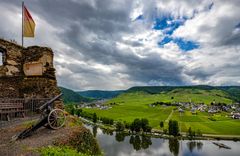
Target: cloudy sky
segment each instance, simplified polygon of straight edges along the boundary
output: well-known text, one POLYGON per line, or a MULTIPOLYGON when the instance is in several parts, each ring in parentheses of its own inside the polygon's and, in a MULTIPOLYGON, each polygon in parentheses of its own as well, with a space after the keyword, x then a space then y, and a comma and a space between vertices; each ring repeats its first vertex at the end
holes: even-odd
MULTIPOLYGON (((48 46, 54 50, 55 56, 55 66, 59 85, 75 90, 98 89, 114 90, 119 89, 126 89, 133 86, 146 85, 195 85, 199 84, 214 85, 240 85, 240 0, 25 0, 25 3, 36 23, 36 38, 25 38, 25 46, 35 45, 48 46)), ((7 39, 14 39, 21 44, 21 1, 15 0, 0 0, 0 13, 0 37, 7 39)))

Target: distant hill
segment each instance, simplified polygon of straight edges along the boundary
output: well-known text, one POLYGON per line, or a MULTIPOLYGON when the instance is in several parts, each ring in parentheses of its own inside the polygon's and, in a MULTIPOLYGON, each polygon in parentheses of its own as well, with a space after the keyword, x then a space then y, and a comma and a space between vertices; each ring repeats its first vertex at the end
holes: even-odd
POLYGON ((86 102, 92 101, 92 99, 84 97, 80 95, 72 90, 62 87, 59 87, 61 90, 63 94, 63 99, 65 104, 68 103, 73 103, 71 102, 75 103, 86 102))
POLYGON ((221 86, 223 87, 220 86, 218 87, 216 87, 228 93, 231 97, 233 99, 236 101, 239 101, 240 103, 240 86, 221 86))
POLYGON ((139 86, 133 87, 128 89, 127 92, 132 92, 141 91, 146 92, 152 94, 154 94, 164 92, 171 91, 175 89, 197 89, 210 90, 215 88, 211 86, 199 85, 197 86, 139 86))
POLYGON ((85 91, 78 91, 77 93, 82 96, 85 97, 97 99, 108 99, 113 98, 124 92, 123 90, 111 91, 94 90, 93 90, 89 90, 85 91))
MULTIPOLYGON (((195 86, 139 86, 133 87, 129 89, 126 91, 127 93, 136 92, 145 92, 150 94, 167 93, 178 90, 180 96, 182 92, 182 96, 186 96, 186 90, 189 94, 190 93, 198 92, 198 94, 201 94, 201 90, 204 91, 221 91, 226 97, 235 101, 240 101, 240 86, 212 86, 202 85, 199 85, 195 86)), ((216 94, 217 96, 217 93, 216 94)))
POLYGON ((75 92, 69 89, 63 88, 65 87, 60 87, 60 88, 64 94, 63 98, 65 103, 73 102, 77 103, 82 102, 86 102, 91 101, 94 99, 109 99, 114 98, 123 93, 146 92, 144 93, 153 94, 157 94, 162 93, 160 94, 165 95, 166 99, 163 101, 173 101, 180 100, 189 101, 190 97, 193 101, 194 99, 200 102, 203 101, 208 103, 209 101, 216 100, 229 103, 229 101, 231 101, 240 102, 240 86, 212 86, 202 85, 198 85, 196 86, 138 86, 130 88, 126 91, 122 90, 112 91, 94 90, 80 91, 75 92), (175 99, 170 99, 173 97, 175 99), (166 100, 169 99, 171 100, 166 100), (207 100, 202 100, 205 99, 207 100))

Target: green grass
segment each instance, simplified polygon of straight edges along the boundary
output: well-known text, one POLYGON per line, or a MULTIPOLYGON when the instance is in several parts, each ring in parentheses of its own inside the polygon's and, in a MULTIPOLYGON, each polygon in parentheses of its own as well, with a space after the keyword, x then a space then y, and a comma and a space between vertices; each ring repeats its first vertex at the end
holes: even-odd
POLYGON ((78 152, 77 151, 66 146, 67 147, 63 146, 65 147, 52 146, 48 146, 48 147, 41 148, 39 151, 40 155, 43 156, 91 156, 86 154, 85 154, 78 152))
POLYGON ((158 94, 154 95, 158 97, 164 102, 189 102, 189 101, 197 103, 202 103, 209 104, 214 101, 217 103, 222 103, 231 104, 232 102, 228 94, 227 95, 224 91, 218 90, 209 90, 191 89, 176 89, 169 92, 164 92, 160 94, 158 94), (173 100, 172 98, 173 96, 173 100))
MULTIPOLYGON (((230 103, 232 102, 222 91, 216 90, 205 91, 199 90, 192 91, 186 90, 183 92, 179 90, 174 90, 168 93, 154 94, 149 94, 142 92, 129 93, 123 94, 113 99, 109 100, 106 104, 115 103, 111 109, 105 110, 85 108, 84 111, 95 112, 98 116, 111 118, 117 121, 125 121, 130 123, 136 118, 147 118, 151 126, 156 129, 160 129, 159 124, 160 121, 164 121, 167 119, 171 112, 176 107, 172 106, 162 106, 150 107, 149 104, 159 101, 168 102, 172 101, 171 97, 173 96, 175 100, 183 101, 190 98, 199 102, 204 101, 210 104, 214 98, 216 102, 226 103, 230 103)), ((198 112, 197 115, 192 115, 190 111, 185 111, 181 116, 177 110, 172 114, 171 119, 179 121, 180 126, 182 132, 186 132, 190 126, 195 130, 201 130, 202 133, 207 134, 240 135, 240 120, 234 120, 228 117, 226 117, 226 113, 219 113, 215 115, 210 115, 206 112, 198 112), (209 118, 216 120, 214 121, 210 120, 209 118)), ((167 123, 165 122, 165 128, 167 128, 167 123)))
POLYGON ((213 115, 209 115, 208 113, 204 112, 198 112, 198 114, 196 115, 192 115, 191 112, 188 111, 181 114, 178 112, 174 112, 172 119, 175 120, 179 121, 181 129, 181 131, 186 132, 188 129, 190 127, 195 130, 201 130, 202 133, 209 134, 216 134, 235 135, 240 135, 240 130, 239 132, 240 125, 240 121, 238 120, 234 120, 228 117, 226 117, 226 113, 220 113, 213 115), (213 121, 208 118, 212 118, 216 120, 217 121, 213 121))
POLYGON ((131 93, 129 94, 125 94, 118 96, 118 97, 108 101, 107 103, 111 103, 115 102, 117 104, 113 106, 113 108, 107 110, 93 109, 84 109, 85 111, 98 113, 97 114, 98 116, 111 118, 115 120, 122 121, 131 122, 136 118, 146 118, 151 119, 150 122, 151 126, 156 127, 158 127, 159 123, 159 121, 163 121, 167 119, 168 115, 170 114, 173 107, 149 107, 149 104, 156 101, 157 100, 153 97, 143 93, 131 93))

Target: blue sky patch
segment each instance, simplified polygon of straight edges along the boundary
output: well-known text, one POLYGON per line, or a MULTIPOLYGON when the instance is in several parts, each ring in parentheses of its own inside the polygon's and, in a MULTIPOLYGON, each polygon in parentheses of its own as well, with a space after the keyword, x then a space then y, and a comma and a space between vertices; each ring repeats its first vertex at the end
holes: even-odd
POLYGON ((173 40, 172 39, 172 38, 167 36, 165 37, 164 38, 161 42, 158 42, 158 44, 160 47, 164 47, 163 46, 173 40))
POLYGON ((160 18, 156 18, 154 24, 153 29, 157 30, 161 30, 163 32, 164 38, 159 42, 158 43, 159 46, 162 47, 166 44, 172 41, 173 43, 177 44, 179 48, 183 51, 191 51, 191 50, 199 48, 199 44, 193 41, 189 41, 184 39, 185 38, 174 38, 171 36, 176 29, 185 23, 185 21, 189 18, 185 17, 180 19, 174 19, 173 17, 169 16, 164 16, 160 18))
POLYGON ((144 19, 143 15, 139 15, 135 20, 135 21, 138 20, 143 20, 144 19))
POLYGON ((177 44, 179 48, 183 51, 191 51, 191 50, 199 48, 199 44, 195 42, 191 41, 184 40, 183 38, 174 38, 167 36, 160 42, 158 42, 158 44, 161 48, 162 47, 166 44, 172 41, 173 43, 177 44))
POLYGON ((183 38, 176 38, 172 41, 177 44, 180 49, 184 51, 188 51, 199 48, 199 44, 195 42, 191 41, 184 40, 183 38))
POLYGON ((158 30, 162 30, 164 34, 171 35, 173 34, 174 30, 175 30, 180 26, 184 24, 184 22, 188 19, 186 18, 178 19, 174 19, 170 16, 164 16, 161 18, 156 18, 154 24, 153 29, 158 30))

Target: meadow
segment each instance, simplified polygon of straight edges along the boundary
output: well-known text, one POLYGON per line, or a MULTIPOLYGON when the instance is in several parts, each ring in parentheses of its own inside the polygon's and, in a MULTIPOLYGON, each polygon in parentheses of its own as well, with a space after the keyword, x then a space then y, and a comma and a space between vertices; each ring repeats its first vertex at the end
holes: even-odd
POLYGON ((200 95, 199 91, 195 92, 196 93, 190 92, 180 96, 178 91, 173 91, 168 93, 162 94, 150 94, 142 92, 126 93, 122 94, 117 97, 110 100, 105 103, 113 108, 102 110, 98 108, 84 108, 84 111, 91 112, 91 113, 95 112, 98 116, 102 117, 106 117, 114 119, 115 121, 130 122, 137 118, 147 118, 151 126, 155 129, 160 129, 159 122, 164 121, 164 127, 166 130, 168 119, 177 120, 179 123, 181 132, 186 132, 190 126, 193 130, 201 130, 202 133, 207 134, 232 135, 240 135, 240 121, 231 119, 231 118, 226 116, 226 113, 220 113, 212 115, 206 112, 198 112, 197 115, 193 115, 191 112, 186 110, 184 113, 179 113, 176 106, 161 106, 151 107, 148 105, 158 101, 169 102, 175 100, 184 101, 190 99, 199 102, 203 101, 209 105, 213 100, 221 102, 229 103, 233 102, 227 98, 225 94, 220 91, 202 92, 200 95), (210 120, 210 118, 215 120, 210 120))

